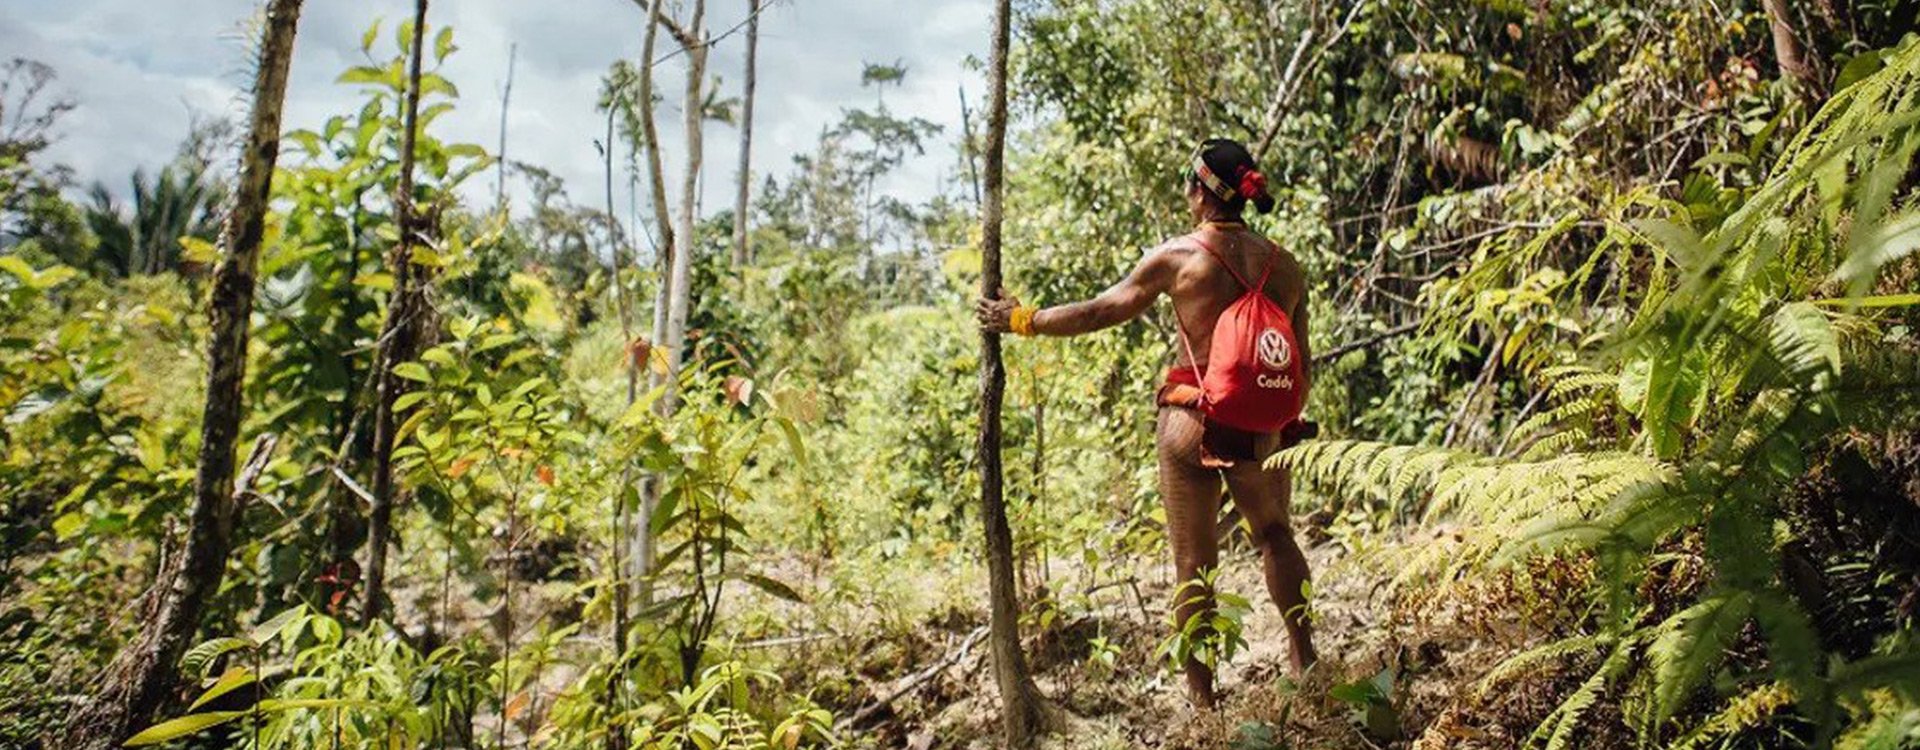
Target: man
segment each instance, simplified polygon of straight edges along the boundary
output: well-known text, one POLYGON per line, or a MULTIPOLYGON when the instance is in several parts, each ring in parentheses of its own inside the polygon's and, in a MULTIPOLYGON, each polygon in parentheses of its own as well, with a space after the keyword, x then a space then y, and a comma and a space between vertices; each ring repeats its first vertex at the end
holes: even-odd
MULTIPOLYGON (((1021 305, 1017 299, 979 300, 976 313, 983 328, 1025 335, 1071 336, 1104 329, 1138 317, 1163 294, 1171 296, 1183 346, 1158 394, 1157 444, 1160 486, 1178 580, 1186 582, 1176 594, 1175 613, 1179 622, 1210 613, 1212 599, 1199 580, 1219 562, 1215 527, 1224 481, 1262 554, 1267 589, 1286 620, 1293 670, 1303 672, 1316 661, 1305 594, 1310 571, 1289 527, 1290 477, 1284 469, 1268 473, 1260 464, 1299 431, 1298 410, 1310 386, 1306 286, 1300 265, 1288 252, 1248 228, 1242 217, 1249 203, 1264 214, 1275 204, 1249 151, 1236 141, 1216 139, 1204 142, 1185 170, 1185 194, 1197 230, 1153 249, 1125 280, 1090 300, 1042 309, 1021 305), (1212 373, 1195 352, 1206 352, 1217 365, 1226 356, 1239 357, 1241 341, 1217 341, 1230 326, 1221 321, 1263 304, 1284 317, 1244 347, 1276 372, 1257 376, 1258 385, 1220 385, 1222 366, 1212 373), (1280 389, 1282 406, 1252 405, 1230 391, 1234 387, 1280 389), (1232 425, 1285 424, 1273 431, 1250 431, 1232 425)), ((1203 709, 1214 706, 1213 675, 1206 665, 1189 658, 1184 669, 1191 700, 1203 709)))

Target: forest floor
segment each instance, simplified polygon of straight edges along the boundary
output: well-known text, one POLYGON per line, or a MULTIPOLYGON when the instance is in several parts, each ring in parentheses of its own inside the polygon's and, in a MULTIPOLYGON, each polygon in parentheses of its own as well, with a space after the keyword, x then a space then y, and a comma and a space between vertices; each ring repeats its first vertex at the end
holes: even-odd
MULTIPOLYGON (((1542 596, 1529 594, 1510 576, 1486 572, 1456 581, 1396 581, 1407 555, 1452 534, 1442 527, 1351 534, 1314 517, 1302 517, 1295 525, 1314 572, 1313 602, 1321 662, 1307 676, 1289 675, 1287 634, 1262 580, 1259 554, 1237 532, 1223 544, 1218 590, 1244 596, 1253 607, 1243 620, 1245 647, 1219 672, 1220 707, 1196 712, 1162 652, 1173 588, 1167 560, 1148 555, 1100 569, 1096 591, 1081 590, 1072 612, 1037 618, 1035 590, 1026 591, 1025 646, 1037 684, 1052 706, 1053 731, 1045 750, 1209 750, 1486 749, 1519 747, 1568 687, 1568 675, 1551 666, 1486 690, 1480 682, 1500 662, 1542 641, 1542 596)), ((998 700, 985 640, 986 608, 981 571, 899 567, 886 585, 915 596, 868 592, 840 596, 836 603, 789 604, 741 590, 728 606, 762 623, 810 623, 814 636, 734 638, 735 649, 835 712, 843 738, 853 746, 921 750, 988 750, 999 747, 998 700)), ((579 616, 571 582, 529 583, 530 605, 513 614, 524 640, 543 618, 556 623, 579 616)), ((819 593, 847 584, 790 559, 780 576, 819 593)), ((561 657, 543 666, 540 692, 550 699, 580 674, 561 657)), ((1049 579, 1060 586, 1094 579, 1084 570, 1055 559, 1049 579)), ((455 620, 499 627, 503 612, 455 606, 455 620)), ((434 582, 420 579, 402 587, 425 595, 434 582)), ((540 721, 527 711, 519 731, 533 733, 540 721)), ((579 635, 580 648, 597 648, 592 638, 579 635)), ((456 591, 455 602, 480 600, 456 591)), ((1597 736, 1589 747, 1613 746, 1597 736)))
MULTIPOLYGON (((1315 575, 1313 598, 1321 663, 1305 676, 1288 675, 1288 643, 1281 616, 1265 592, 1258 553, 1242 541, 1223 549, 1220 590, 1240 594, 1254 606, 1243 622, 1246 647, 1220 671, 1221 706, 1204 713, 1189 707, 1180 676, 1169 671, 1159 647, 1166 635, 1165 610, 1173 595, 1165 561, 1142 559, 1132 575, 1138 590, 1092 615, 1063 618, 1038 634, 1029 622, 1027 648, 1040 689, 1053 702, 1056 733, 1045 745, 1049 750, 1127 748, 1254 750, 1360 748, 1516 748, 1553 705, 1550 672, 1519 684, 1483 691, 1478 683, 1493 666, 1540 641, 1525 603, 1512 601, 1511 587, 1423 582, 1416 587, 1432 595, 1413 599, 1391 595, 1395 570, 1381 560, 1447 532, 1430 530, 1405 531, 1393 546, 1354 555, 1311 522, 1302 534, 1315 575), (1117 650, 1111 669, 1089 665, 1093 638, 1102 637, 1117 650)), ((986 750, 998 746, 997 697, 983 644, 945 668, 945 674, 895 702, 899 712, 855 732, 885 748, 986 750)), ((934 663, 909 666, 916 674, 934 663)))

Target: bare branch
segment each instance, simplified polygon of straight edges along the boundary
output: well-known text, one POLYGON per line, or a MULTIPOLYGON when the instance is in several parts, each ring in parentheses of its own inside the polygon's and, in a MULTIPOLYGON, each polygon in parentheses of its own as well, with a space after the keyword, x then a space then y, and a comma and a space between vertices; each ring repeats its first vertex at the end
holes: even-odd
MULTIPOLYGON (((683 49, 688 48, 701 44, 700 40, 691 33, 676 20, 656 5, 651 9, 655 12, 653 20, 657 23, 679 42, 683 49)), ((650 3, 645 0, 632 0, 644 13, 649 10, 650 3)))

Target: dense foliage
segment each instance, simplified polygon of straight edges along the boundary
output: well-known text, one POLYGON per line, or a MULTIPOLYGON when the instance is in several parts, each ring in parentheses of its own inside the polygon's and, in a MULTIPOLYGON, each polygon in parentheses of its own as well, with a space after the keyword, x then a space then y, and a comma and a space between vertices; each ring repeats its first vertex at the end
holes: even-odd
MULTIPOLYGON (((1012 291, 1046 305, 1097 294, 1186 221, 1174 175, 1200 137, 1225 134, 1252 144, 1272 175, 1281 210, 1254 223, 1301 259, 1311 283, 1319 439, 1274 458, 1302 482, 1295 504, 1325 584, 1314 609, 1345 650, 1299 682, 1250 665, 1243 699, 1177 733, 1162 670, 1198 652, 1229 672, 1262 653, 1248 638, 1268 607, 1227 593, 1210 634, 1165 628, 1164 519, 1154 487, 1151 392, 1172 351, 1165 312, 1091 337, 1010 342, 1004 448, 1029 647, 1046 691, 1069 717, 1062 747, 1920 747, 1920 179, 1920 6, 1898 0, 1323 2, 1052 0, 1023 4, 1016 21, 1006 260, 1012 291)), ((849 105, 808 154, 761 173, 748 216, 706 215, 696 223, 687 342, 646 340, 667 258, 656 222, 576 200, 549 171, 443 138, 435 120, 471 102, 437 68, 458 50, 453 29, 430 27, 413 155, 404 158, 411 25, 372 26, 339 81, 360 106, 285 133, 259 275, 241 456, 260 468, 236 519, 228 574, 179 670, 188 686, 135 742, 187 747, 966 747, 991 712, 975 649, 986 607, 976 523, 977 339, 966 310, 979 273, 975 123, 939 124, 888 109, 884 90, 913 74, 901 65, 866 65, 874 106, 849 105), (426 280, 418 350, 398 367, 397 496, 385 607, 369 623, 364 598, 379 337, 394 300, 401 164, 409 157, 421 236, 408 267, 426 280), (960 176, 917 205, 875 191, 907 158, 932 153, 960 176), (524 181, 531 204, 468 205, 472 182, 524 181), (750 264, 729 263, 737 221, 749 226, 750 264)), ((19 60, 0 69, 0 747, 41 747, 154 608, 185 536, 206 363, 205 299, 233 128, 206 122, 160 172, 132 171, 126 206, 105 185, 84 190, 44 153, 75 103, 48 99, 57 70, 19 60)), ((645 183, 646 114, 635 64, 619 62, 604 77, 608 182, 645 183)), ((730 131, 736 102, 718 94, 697 102, 713 136, 730 131)))

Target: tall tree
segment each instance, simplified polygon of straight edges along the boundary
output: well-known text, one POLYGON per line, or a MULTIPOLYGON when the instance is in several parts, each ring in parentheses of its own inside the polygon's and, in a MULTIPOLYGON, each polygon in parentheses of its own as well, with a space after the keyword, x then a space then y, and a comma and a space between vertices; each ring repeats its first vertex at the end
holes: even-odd
POLYGON ((385 596, 385 572, 394 503, 393 460, 396 423, 394 406, 405 384, 394 372, 398 365, 412 357, 424 304, 424 277, 413 261, 413 250, 421 227, 414 202, 413 186, 424 41, 428 0, 416 0, 410 51, 407 94, 405 103, 400 168, 393 202, 399 238, 388 264, 396 282, 380 336, 375 409, 373 495, 369 515, 369 548, 363 616, 368 623, 378 618, 385 596))
POLYGON ((757 47, 759 18, 761 7, 761 0, 748 0, 749 8, 746 48, 745 77, 740 124, 741 143, 739 151, 738 180, 735 205, 732 265, 737 268, 747 265, 750 261, 748 242, 748 208, 751 178, 751 151, 757 71, 757 47))
POLYGON ((685 164, 675 234, 675 247, 670 274, 672 287, 665 338, 661 343, 668 350, 668 368, 664 406, 670 415, 678 405, 677 380, 690 354, 686 333, 690 302, 690 271, 695 242, 695 223, 699 198, 703 148, 703 132, 707 101, 703 92, 709 48, 703 36, 705 0, 694 0, 692 15, 686 26, 680 26, 663 17, 663 23, 681 45, 687 57, 685 86, 683 103, 685 147, 685 164))
MULTIPOLYGON (((607 234, 612 267, 611 283, 623 339, 631 349, 634 339, 632 306, 624 274, 629 269, 628 247, 616 218, 614 199, 613 165, 615 117, 628 105, 625 99, 629 80, 616 72, 608 76, 604 102, 607 112, 605 135, 599 146, 603 157, 607 234)), ((623 557, 629 542, 629 490, 632 480, 632 460, 622 460, 620 481, 614 495, 613 542, 610 546, 612 560, 609 567, 617 581, 628 569, 623 557)), ((624 663, 626 650, 625 640, 629 617, 629 588, 623 583, 615 583, 613 595, 612 640, 614 658, 617 663, 624 663)), ((630 352, 627 370, 626 404, 630 409, 637 399, 638 376, 643 362, 634 361, 630 352)), ((608 679, 604 698, 611 714, 619 715, 619 679, 608 679)), ((621 750, 628 745, 624 729, 610 726, 607 736, 607 750, 621 750)))
MULTIPOLYGON (((657 230, 656 255, 659 279, 654 302, 650 342, 657 344, 666 341, 669 308, 672 296, 672 263, 676 234, 673 229, 665 188, 665 174, 659 147, 660 141, 655 113, 654 73, 658 36, 664 18, 662 0, 634 0, 643 4, 647 11, 635 105, 639 114, 641 140, 645 151, 650 201, 657 230)), ((655 557, 650 519, 658 501, 658 484, 650 479, 642 487, 641 507, 631 539, 634 546, 631 562, 633 568, 632 583, 636 600, 643 605, 651 602, 649 578, 655 557)), ((644 360, 634 366, 646 365, 644 360)), ((656 375, 654 385, 660 384, 656 375)))
MULTIPOLYGON (((990 605, 990 641, 998 689, 1001 697, 1004 745, 1011 748, 1030 748, 1041 731, 1042 717, 1039 693, 1031 679, 1019 639, 1017 598, 1012 539, 1004 503, 1001 445, 1001 412, 1006 378, 998 333, 982 330, 981 413, 978 453, 981 476, 982 510, 989 569, 990 605)), ((1007 108, 1007 63, 1010 29, 1010 0, 1000 0, 996 3, 989 66, 989 98, 984 156, 985 200, 982 209, 982 257, 981 296, 998 299, 1002 285, 1001 260, 1007 108)))
POLYGON ((302 0, 271 0, 266 10, 253 89, 251 113, 232 210, 219 238, 224 253, 214 275, 209 303, 208 373, 193 501, 185 544, 176 568, 164 568, 154 587, 166 586, 166 592, 136 636, 104 671, 93 699, 72 711, 61 748, 98 750, 117 745, 150 720, 177 683, 175 667, 198 626, 203 610, 219 589, 233 542, 233 528, 243 504, 235 491, 235 446, 244 414, 243 392, 256 271, 279 145, 283 105, 302 0))

